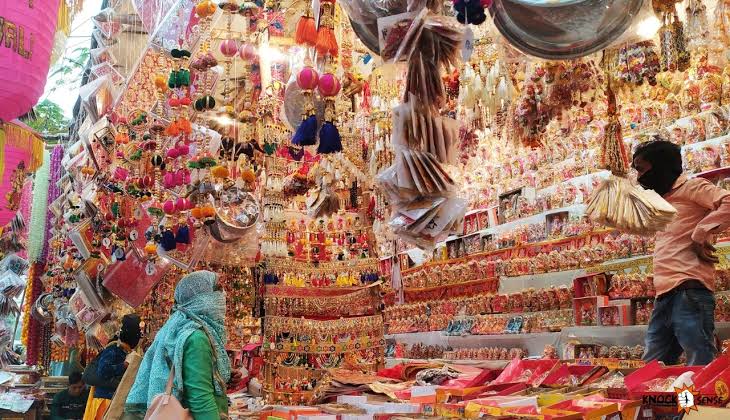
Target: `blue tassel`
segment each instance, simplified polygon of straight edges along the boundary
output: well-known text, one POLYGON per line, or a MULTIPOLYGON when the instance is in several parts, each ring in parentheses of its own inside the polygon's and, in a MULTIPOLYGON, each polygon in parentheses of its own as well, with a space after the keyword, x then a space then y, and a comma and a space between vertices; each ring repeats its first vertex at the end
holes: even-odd
POLYGON ((190 242, 190 238, 189 227, 186 225, 182 225, 178 228, 177 232, 176 237, 175 239, 177 243, 184 244, 189 244, 190 242))
POLYGON ((328 154, 340 152, 342 151, 342 146, 341 137, 337 128, 332 122, 326 121, 320 130, 319 137, 320 135, 320 143, 317 152, 320 154, 328 154))
POLYGON ((176 249, 176 245, 175 236, 172 231, 173 230, 167 229, 162 235, 161 242, 160 240, 161 245, 165 251, 170 251, 176 249))
POLYGON ((316 144, 316 138, 317 122, 316 115, 311 115, 303 120, 297 129, 292 139, 292 144, 300 146, 311 146, 316 144))

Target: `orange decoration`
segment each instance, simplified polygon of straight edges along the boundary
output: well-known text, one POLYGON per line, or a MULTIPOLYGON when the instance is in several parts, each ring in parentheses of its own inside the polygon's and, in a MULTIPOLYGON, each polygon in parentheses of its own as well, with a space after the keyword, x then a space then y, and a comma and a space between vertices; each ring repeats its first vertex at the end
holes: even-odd
POLYGON ((230 172, 227 167, 221 166, 216 166, 211 169, 211 173, 213 177, 218 178, 227 178, 230 176, 230 172))
POLYGON ((216 4, 209 0, 204 0, 197 4, 195 8, 196 14, 201 18, 206 18, 212 16, 215 12, 217 8, 216 4))

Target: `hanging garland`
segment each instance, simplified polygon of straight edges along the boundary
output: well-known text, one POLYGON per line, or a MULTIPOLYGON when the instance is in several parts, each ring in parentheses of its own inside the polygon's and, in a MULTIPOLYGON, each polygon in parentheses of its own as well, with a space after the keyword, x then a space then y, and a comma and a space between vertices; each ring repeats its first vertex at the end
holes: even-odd
POLYGON ((30 262, 44 261, 40 259, 42 249, 44 247, 46 224, 46 216, 48 201, 50 166, 49 152, 46 149, 43 154, 43 164, 40 169, 36 172, 33 193, 33 198, 29 230, 28 245, 28 258, 30 262))
POLYGON ((45 225, 45 231, 43 245, 40 257, 40 261, 47 261, 52 235, 52 230, 54 223, 55 215, 51 210, 50 205, 60 196, 61 192, 58 182, 61 176, 61 162, 63 158, 64 151, 62 146, 58 145, 53 149, 51 156, 50 169, 50 179, 47 197, 47 205, 45 225))

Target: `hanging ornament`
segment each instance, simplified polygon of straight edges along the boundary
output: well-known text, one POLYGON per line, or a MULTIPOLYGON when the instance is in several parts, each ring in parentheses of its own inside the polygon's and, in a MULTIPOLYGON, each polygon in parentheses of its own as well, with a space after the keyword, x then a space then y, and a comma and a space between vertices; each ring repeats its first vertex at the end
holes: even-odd
POLYGON ((662 71, 684 71, 688 69, 690 65, 690 54, 686 47, 686 42, 683 25, 676 13, 665 13, 663 16, 663 25, 660 29, 659 34, 661 49, 661 63, 662 71))
POLYGON ((621 129, 621 124, 619 120, 616 99, 609 80, 606 90, 606 95, 608 103, 607 112, 609 118, 604 130, 604 141, 602 145, 601 156, 601 161, 602 167, 611 171, 614 175, 621 176, 625 176, 628 170, 628 160, 621 129))
POLYGON ((335 0, 322 0, 322 11, 320 17, 319 26, 317 34, 316 49, 319 55, 324 56, 329 55, 335 57, 338 55, 338 46, 334 31, 335 9, 335 0))
POLYGON ((319 78, 318 91, 325 101, 325 121, 321 128, 319 133, 320 141, 317 153, 324 154, 336 153, 342 151, 342 144, 341 137, 337 128, 334 123, 336 119, 335 98, 342 88, 339 80, 333 73, 326 73, 319 78))
POLYGON ((311 66, 306 66, 297 74, 297 84, 302 91, 305 98, 305 108, 302 117, 302 121, 295 133, 292 139, 293 144, 299 146, 310 146, 316 144, 317 121, 316 116, 316 112, 313 101, 313 90, 318 86, 319 80, 319 75, 311 66))
POLYGON ((308 7, 304 15, 298 20, 295 33, 295 42, 299 45, 313 47, 316 45, 318 37, 317 29, 311 11, 311 7, 308 7))

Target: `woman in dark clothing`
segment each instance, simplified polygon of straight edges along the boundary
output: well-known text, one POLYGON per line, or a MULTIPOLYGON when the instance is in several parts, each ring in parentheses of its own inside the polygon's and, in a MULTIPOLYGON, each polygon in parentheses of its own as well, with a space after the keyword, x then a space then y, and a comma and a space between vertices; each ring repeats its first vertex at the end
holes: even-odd
POLYGON ((101 420, 109 405, 119 383, 127 367, 126 357, 139 343, 141 336, 141 322, 140 317, 134 314, 130 314, 123 317, 121 329, 118 337, 107 345, 98 356, 98 363, 96 367, 96 376, 106 384, 102 386, 96 385, 90 394, 83 420, 101 420))

